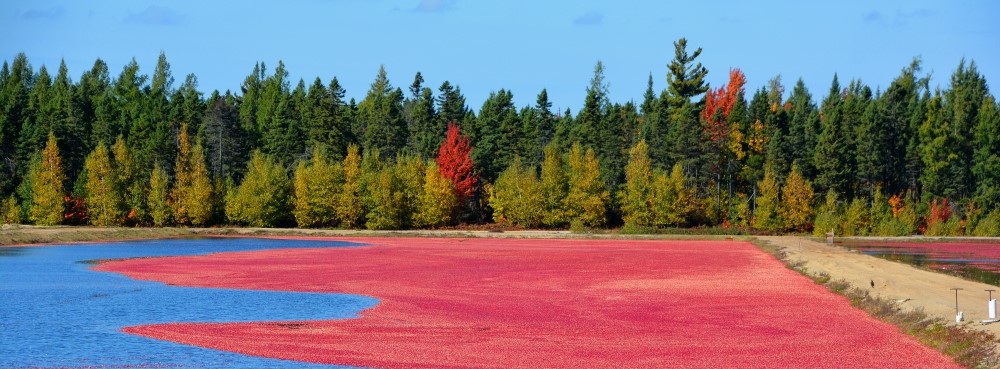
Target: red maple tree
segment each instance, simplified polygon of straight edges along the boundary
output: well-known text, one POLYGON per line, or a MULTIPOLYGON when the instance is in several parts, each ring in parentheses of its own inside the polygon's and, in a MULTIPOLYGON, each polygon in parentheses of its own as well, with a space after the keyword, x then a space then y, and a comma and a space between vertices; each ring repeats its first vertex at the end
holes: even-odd
POLYGON ((728 138, 729 132, 729 116, 737 101, 739 94, 743 92, 746 81, 745 75, 738 68, 730 69, 730 76, 729 83, 717 89, 708 91, 706 95, 706 101, 704 110, 702 112, 702 118, 706 124, 704 128, 710 141, 717 144, 723 142, 728 138))
POLYGON ((468 137, 460 134, 458 125, 453 121, 448 123, 446 139, 440 146, 437 161, 440 173, 446 178, 452 181, 458 198, 460 202, 471 197, 475 192, 478 181, 478 176, 475 172, 471 155, 472 149, 468 137))

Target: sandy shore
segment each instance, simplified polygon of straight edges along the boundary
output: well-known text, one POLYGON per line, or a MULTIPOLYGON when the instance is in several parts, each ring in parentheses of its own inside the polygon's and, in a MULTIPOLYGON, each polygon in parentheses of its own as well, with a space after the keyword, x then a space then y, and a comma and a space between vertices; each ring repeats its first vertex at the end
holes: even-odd
MULTIPOLYGON (((959 309, 964 313, 965 320, 962 324, 974 329, 990 332, 1000 337, 1000 323, 984 324, 980 321, 988 319, 987 305, 988 293, 984 290, 1000 288, 988 284, 971 281, 948 275, 920 269, 906 264, 886 260, 804 238, 787 236, 783 237, 757 237, 783 248, 791 261, 802 261, 810 273, 828 273, 832 279, 844 279, 854 286, 866 288, 874 295, 897 301, 899 306, 911 309, 921 309, 929 315, 950 322, 955 322, 955 292, 950 288, 962 288, 958 296, 959 309), (870 287, 873 281, 876 287, 870 287)), ((994 298, 1000 298, 1000 293, 994 292, 994 298)))

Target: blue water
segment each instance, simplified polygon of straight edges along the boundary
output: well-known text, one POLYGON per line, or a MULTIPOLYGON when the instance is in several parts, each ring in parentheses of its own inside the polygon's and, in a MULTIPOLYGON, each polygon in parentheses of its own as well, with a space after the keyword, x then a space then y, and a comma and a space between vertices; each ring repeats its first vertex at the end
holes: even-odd
POLYGON ((353 318, 359 312, 377 304, 377 299, 355 295, 259 291, 169 286, 161 283, 133 280, 118 274, 92 271, 84 261, 99 259, 184 255, 283 248, 342 247, 354 244, 339 242, 250 239, 179 239, 66 246, 0 248, 0 368, 131 367, 272 368, 347 368, 261 358, 150 339, 119 332, 122 327, 155 323, 182 322, 282 321, 353 318))

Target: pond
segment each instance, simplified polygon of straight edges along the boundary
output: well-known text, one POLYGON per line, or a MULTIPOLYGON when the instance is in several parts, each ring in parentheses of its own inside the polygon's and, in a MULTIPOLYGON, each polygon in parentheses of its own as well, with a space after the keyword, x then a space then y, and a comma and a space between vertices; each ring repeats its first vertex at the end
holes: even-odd
POLYGON ((897 261, 997 286, 1000 286, 1000 243, 963 241, 945 242, 930 241, 924 242, 898 242, 851 240, 842 245, 866 254, 890 260, 897 261))
POLYGON ((376 298, 355 295, 262 291, 169 286, 161 283, 133 280, 118 274, 91 271, 93 260, 142 257, 188 255, 221 252, 289 248, 343 247, 357 245, 344 242, 225 238, 181 239, 58 246, 0 248, 0 368, 84 368, 187 367, 218 368, 347 368, 254 357, 156 340, 119 332, 125 326, 173 322, 217 322, 343 319, 356 317, 359 312, 377 304, 376 298))

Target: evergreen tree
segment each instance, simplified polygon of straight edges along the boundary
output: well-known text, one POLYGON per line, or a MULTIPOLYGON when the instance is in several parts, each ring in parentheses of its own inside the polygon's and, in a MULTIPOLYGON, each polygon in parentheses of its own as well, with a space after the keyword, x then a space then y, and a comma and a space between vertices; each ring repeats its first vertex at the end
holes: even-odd
POLYGON ((515 142, 519 141, 517 126, 518 119, 516 110, 513 103, 513 95, 504 89, 499 91, 491 93, 483 105, 469 133, 471 143, 473 147, 472 158, 480 170, 480 174, 487 183, 496 178, 500 171, 518 155, 519 151, 517 147, 509 147, 515 142))
POLYGON ((125 216, 122 212, 124 196, 121 185, 118 181, 117 171, 106 146, 103 142, 99 142, 95 149, 89 154, 85 161, 86 181, 85 185, 89 219, 91 224, 99 226, 111 226, 120 225, 125 216))
POLYGON ((790 151, 790 158, 793 163, 798 163, 803 175, 807 177, 814 175, 814 166, 813 162, 814 152, 820 130, 820 121, 818 111, 810 93, 806 87, 804 81, 800 78, 793 89, 788 101, 791 106, 789 114, 789 132, 788 139, 790 151))
POLYGON ((817 189, 822 192, 832 190, 838 193, 848 193, 850 173, 849 163, 845 156, 847 152, 846 136, 850 133, 843 131, 841 90, 835 74, 829 94, 823 102, 821 113, 821 122, 822 128, 817 143, 813 159, 814 165, 817 171, 815 182, 817 189))
POLYGON ((466 105, 466 99, 462 94, 459 86, 453 86, 446 80, 439 88, 439 94, 437 98, 437 109, 439 124, 443 126, 451 122, 454 122, 460 125, 464 123, 469 124, 473 122, 466 122, 465 119, 470 111, 466 105))
POLYGON ((406 146, 408 130, 403 115, 403 96, 401 90, 393 88, 389 82, 384 66, 382 66, 366 97, 358 106, 358 122, 364 148, 367 150, 372 149, 377 149, 387 157, 393 157, 406 146))
POLYGON ((202 125, 204 129, 204 140, 207 163, 213 177, 218 179, 234 177, 238 179, 242 177, 245 162, 249 161, 250 145, 249 141, 250 135, 243 128, 239 121, 240 109, 237 105, 236 98, 228 93, 223 96, 216 92, 209 98, 207 111, 202 125))
MULTIPOLYGON (((692 99, 708 91, 709 87, 705 79, 708 72, 699 62, 695 64, 695 60, 702 52, 701 48, 696 49, 691 55, 686 50, 687 41, 684 37, 674 42, 675 52, 675 57, 668 66, 667 82, 668 86, 668 101, 670 108, 679 111, 682 106, 688 103, 692 103, 692 99)), ((693 110, 696 116, 700 109, 702 104, 698 103, 693 110)))
POLYGON ((976 190, 974 182, 973 163, 975 148, 974 132, 979 121, 980 110, 989 93, 985 78, 979 74, 975 61, 968 62, 963 59, 951 77, 950 88, 944 92, 944 119, 950 126, 950 135, 954 136, 955 147, 953 153, 958 156, 951 159, 954 170, 953 174, 956 178, 955 188, 957 192, 957 198, 963 198, 972 195, 976 190))
POLYGON ((54 134, 50 131, 45 147, 42 152, 36 177, 32 180, 32 205, 29 215, 31 220, 38 225, 57 225, 62 223, 63 217, 65 191, 64 186, 65 176, 62 161, 54 134))
POLYGON ((923 189, 923 197, 927 199, 939 197, 948 198, 961 198, 964 192, 962 167, 959 138, 954 132, 954 128, 948 118, 944 109, 943 97, 940 91, 936 91, 934 96, 927 102, 926 119, 919 130, 923 167, 923 171, 920 179, 923 189))
POLYGON ((996 209, 1000 202, 1000 105, 994 102, 994 98, 990 96, 985 99, 978 113, 978 122, 974 134, 974 165, 972 170, 976 183, 976 202, 986 209, 996 209))

